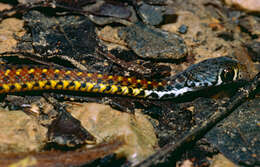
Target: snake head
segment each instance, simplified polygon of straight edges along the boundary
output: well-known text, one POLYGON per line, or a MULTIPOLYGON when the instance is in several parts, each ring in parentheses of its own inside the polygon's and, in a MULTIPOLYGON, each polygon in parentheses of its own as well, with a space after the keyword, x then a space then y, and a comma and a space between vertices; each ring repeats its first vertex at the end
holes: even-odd
POLYGON ((186 85, 186 86, 196 89, 200 89, 211 86, 217 86, 222 85, 233 82, 236 82, 240 80, 244 80, 248 79, 249 76, 247 71, 246 66, 245 66, 236 60, 233 59, 229 57, 219 57, 217 58, 213 58, 205 60, 197 64, 192 65, 181 74, 179 75, 185 75, 183 76, 187 78, 186 85))
POLYGON ((235 82, 242 80, 247 80, 249 77, 246 67, 238 61, 233 59, 229 57, 220 57, 216 58, 213 58, 205 60, 199 63, 193 65, 188 68, 182 72, 170 78, 169 80, 162 90, 148 90, 145 92, 146 96, 150 96, 154 97, 158 99, 168 99, 177 97, 190 92, 194 92, 200 90, 211 87, 223 85, 230 83, 235 82))
POLYGON ((249 74, 247 70, 246 66, 236 60, 234 60, 228 57, 222 57, 227 60, 224 61, 226 62, 220 63, 219 67, 219 71, 217 81, 215 85, 216 86, 221 85, 226 83, 235 82, 242 80, 248 80, 250 75, 249 74))
POLYGON ((208 87, 223 85, 228 83, 235 82, 241 80, 247 79, 249 76, 248 74, 245 66, 236 60, 233 59, 229 57, 217 57, 219 58, 214 58, 208 59, 193 65, 188 68, 182 72, 173 77, 171 85, 175 88, 180 87, 186 87, 190 89, 188 90, 195 90, 202 89, 208 87))
POLYGON ((173 93, 176 97, 186 93, 210 87, 218 86, 242 80, 247 80, 249 76, 246 67, 238 61, 233 59, 229 57, 218 57, 214 58, 208 59, 193 65, 188 68, 182 72, 178 74, 171 79, 171 83, 169 84, 168 91, 173 93))

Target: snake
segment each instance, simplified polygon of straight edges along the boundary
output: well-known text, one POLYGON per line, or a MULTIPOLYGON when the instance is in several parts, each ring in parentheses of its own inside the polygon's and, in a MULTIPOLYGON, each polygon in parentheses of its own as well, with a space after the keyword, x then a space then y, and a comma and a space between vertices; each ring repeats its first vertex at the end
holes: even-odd
POLYGON ((130 77, 84 71, 76 69, 61 67, 51 67, 40 65, 8 65, 4 64, 0 65, 0 94, 16 93, 18 92, 54 90, 93 93, 128 96, 147 99, 154 99, 158 100, 163 99, 173 99, 191 92, 235 82, 246 77, 247 76, 246 67, 236 60, 229 57, 222 56, 224 57, 211 58, 192 65, 185 70, 175 75, 160 81, 143 79, 143 78, 130 77))

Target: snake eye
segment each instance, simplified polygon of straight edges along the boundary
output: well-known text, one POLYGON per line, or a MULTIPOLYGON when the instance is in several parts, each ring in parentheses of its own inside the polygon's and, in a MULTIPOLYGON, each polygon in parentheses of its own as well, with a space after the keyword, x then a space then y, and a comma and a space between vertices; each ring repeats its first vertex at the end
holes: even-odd
POLYGON ((222 81, 225 82, 233 81, 235 74, 235 73, 234 69, 230 68, 226 68, 228 69, 224 69, 221 73, 220 76, 222 81))

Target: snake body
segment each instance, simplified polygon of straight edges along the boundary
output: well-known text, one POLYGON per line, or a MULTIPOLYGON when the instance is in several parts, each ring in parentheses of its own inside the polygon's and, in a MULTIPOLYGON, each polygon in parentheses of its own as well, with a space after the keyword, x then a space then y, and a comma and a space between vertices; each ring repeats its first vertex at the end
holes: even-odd
POLYGON ((228 57, 220 57, 206 60, 191 66, 182 72, 172 77, 170 77, 165 81, 155 81, 130 77, 119 76, 104 74, 84 72, 84 71, 66 68, 60 68, 31 65, 0 65, 0 93, 21 92, 39 90, 64 90, 94 93, 112 94, 129 96, 142 98, 159 99, 168 99, 175 98, 184 94, 209 87, 216 86, 236 81, 243 78, 246 75, 244 66, 239 63, 239 62, 228 57))

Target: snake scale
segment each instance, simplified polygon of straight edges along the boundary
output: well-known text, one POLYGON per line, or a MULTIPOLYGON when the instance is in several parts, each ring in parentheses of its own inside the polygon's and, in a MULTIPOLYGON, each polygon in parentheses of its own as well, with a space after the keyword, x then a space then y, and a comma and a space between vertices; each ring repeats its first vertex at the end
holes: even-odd
POLYGON ((91 73, 73 69, 65 68, 61 68, 31 65, 0 65, 0 93, 11 93, 39 90, 53 90, 76 91, 92 93, 115 94, 142 98, 157 99, 170 99, 175 98, 187 93, 214 86, 217 86, 236 81, 245 77, 246 73, 245 67, 237 61, 227 57, 220 57, 218 58, 213 58, 205 60, 197 64, 195 64, 174 76, 168 78, 164 81, 155 81, 137 78, 95 73, 91 73))

